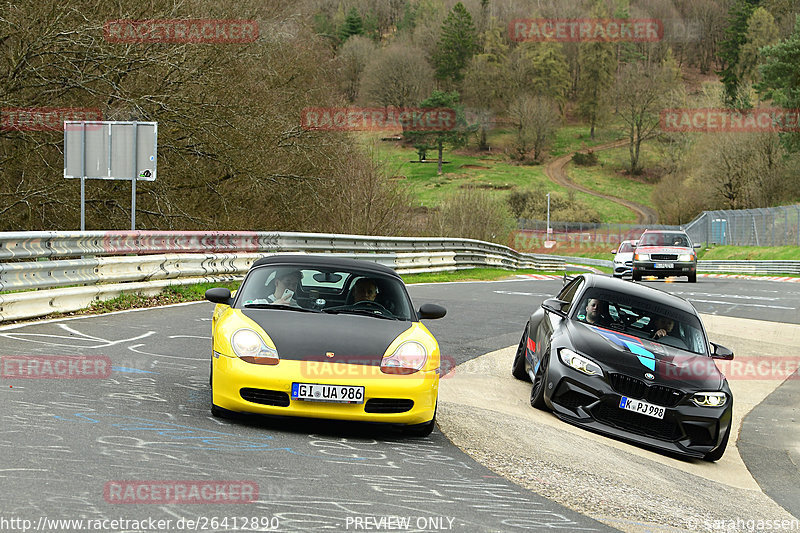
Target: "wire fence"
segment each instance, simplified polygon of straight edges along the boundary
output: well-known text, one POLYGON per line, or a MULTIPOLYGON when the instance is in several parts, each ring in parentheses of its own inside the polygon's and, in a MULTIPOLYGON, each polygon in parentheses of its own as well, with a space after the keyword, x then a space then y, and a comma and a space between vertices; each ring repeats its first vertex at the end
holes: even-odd
POLYGON ((545 242, 566 243, 571 246, 579 246, 583 244, 604 244, 615 245, 624 240, 637 240, 645 229, 685 230, 694 243, 742 246, 800 246, 800 204, 768 208, 737 210, 705 211, 690 223, 682 226, 565 222, 551 221, 549 234, 546 221, 518 219, 517 228, 512 234, 509 246, 518 251, 536 250, 546 247, 545 242))

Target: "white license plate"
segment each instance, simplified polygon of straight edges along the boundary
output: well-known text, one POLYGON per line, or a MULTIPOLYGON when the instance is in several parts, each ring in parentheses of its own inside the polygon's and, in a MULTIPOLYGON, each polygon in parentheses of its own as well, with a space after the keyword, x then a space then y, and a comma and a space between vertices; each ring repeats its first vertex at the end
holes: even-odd
POLYGON ((364 386, 358 386, 326 385, 320 384, 298 383, 292 383, 292 390, 291 399, 296 400, 342 403, 364 403, 364 386))
POLYGON ((654 417, 654 418, 663 419, 665 411, 665 408, 639 400, 632 399, 622 396, 620 403, 620 408, 642 414, 654 417))
POLYGON ((654 267, 657 268, 667 268, 669 269, 674 268, 674 263, 655 263, 654 267))

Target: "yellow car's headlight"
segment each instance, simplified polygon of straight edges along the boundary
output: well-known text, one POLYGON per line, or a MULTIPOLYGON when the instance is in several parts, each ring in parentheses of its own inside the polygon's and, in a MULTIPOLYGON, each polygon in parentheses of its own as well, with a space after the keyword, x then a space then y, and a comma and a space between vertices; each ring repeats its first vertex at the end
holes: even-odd
POLYGON ((266 345, 266 344, 260 335, 251 329, 243 328, 234 332, 231 338, 231 345, 234 352, 238 357, 247 362, 258 364, 277 365, 279 361, 277 350, 266 345))
POLYGON ((418 371, 425 365, 428 356, 426 348, 420 343, 415 341, 408 341, 402 343, 392 354, 383 358, 380 367, 382 372, 390 374, 410 374, 418 371))

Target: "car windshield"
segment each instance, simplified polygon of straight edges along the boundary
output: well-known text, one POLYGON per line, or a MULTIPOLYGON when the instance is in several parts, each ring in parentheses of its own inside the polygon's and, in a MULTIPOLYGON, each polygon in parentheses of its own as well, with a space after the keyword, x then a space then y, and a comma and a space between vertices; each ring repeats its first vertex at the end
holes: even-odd
POLYGON ((633 247, 631 243, 629 242, 623 242, 620 246, 617 252, 618 253, 629 253, 633 251, 633 247))
POLYGON ((688 238, 685 234, 677 233, 645 233, 642 237, 639 244, 641 246, 668 246, 691 247, 688 238))
POLYGON ((591 325, 624 332, 623 333, 698 354, 707 354, 707 345, 699 318, 695 315, 670 306, 638 298, 619 292, 600 289, 590 289, 584 294, 581 302, 575 308, 572 318, 591 325))
POLYGON ((306 311, 337 314, 356 314, 396 320, 412 320, 414 315, 405 287, 399 279, 380 273, 369 271, 334 269, 304 265, 272 265, 259 267, 249 273, 237 295, 236 308, 265 308, 290 311, 306 311))

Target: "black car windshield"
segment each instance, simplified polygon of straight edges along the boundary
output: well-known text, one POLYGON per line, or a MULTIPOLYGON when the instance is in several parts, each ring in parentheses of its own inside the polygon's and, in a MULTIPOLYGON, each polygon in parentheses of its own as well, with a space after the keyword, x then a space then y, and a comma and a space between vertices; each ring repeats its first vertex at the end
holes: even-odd
POLYGON ((664 304, 638 298, 623 293, 601 289, 588 289, 574 310, 572 318, 585 323, 622 332, 626 334, 648 339, 653 342, 670 346, 698 354, 707 354, 707 344, 699 318, 693 314, 664 304))
POLYGON ((402 281, 389 275, 370 271, 334 269, 304 265, 266 265, 253 269, 247 276, 237 294, 236 307, 269 309, 289 311, 306 311, 327 312, 338 314, 355 314, 410 321, 414 315, 412 306, 402 281))

